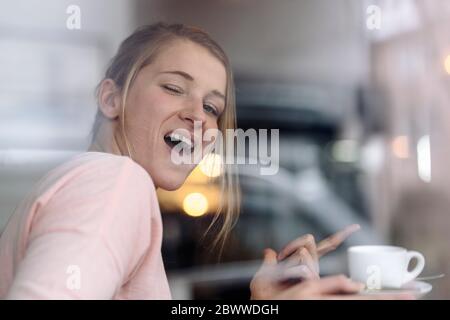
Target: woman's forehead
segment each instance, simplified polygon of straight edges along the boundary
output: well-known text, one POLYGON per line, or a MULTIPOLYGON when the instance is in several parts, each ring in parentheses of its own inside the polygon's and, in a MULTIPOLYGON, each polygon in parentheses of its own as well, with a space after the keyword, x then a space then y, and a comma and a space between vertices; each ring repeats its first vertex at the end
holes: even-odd
POLYGON ((201 82, 202 80, 223 88, 226 86, 226 73, 225 68, 220 60, 212 54, 205 48, 200 45, 190 41, 185 41, 177 40, 169 45, 160 52, 152 63, 153 71, 159 74, 162 73, 172 71, 176 71, 190 75, 193 80, 201 82))

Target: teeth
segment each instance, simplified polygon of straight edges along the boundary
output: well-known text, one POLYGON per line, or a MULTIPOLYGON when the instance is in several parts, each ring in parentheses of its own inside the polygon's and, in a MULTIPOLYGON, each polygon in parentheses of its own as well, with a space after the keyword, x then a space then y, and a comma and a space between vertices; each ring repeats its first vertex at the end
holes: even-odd
POLYGON ((170 137, 172 141, 180 141, 184 143, 190 148, 192 148, 193 145, 191 140, 188 138, 179 134, 176 133, 172 133, 168 136, 170 137))

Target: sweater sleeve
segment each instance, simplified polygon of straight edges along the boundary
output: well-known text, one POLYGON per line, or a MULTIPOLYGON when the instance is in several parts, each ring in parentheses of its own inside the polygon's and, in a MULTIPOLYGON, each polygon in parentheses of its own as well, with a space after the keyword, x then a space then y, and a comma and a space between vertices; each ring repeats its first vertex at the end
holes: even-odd
POLYGON ((151 210, 156 206, 150 202, 157 200, 155 188, 151 179, 144 169, 128 158, 121 157, 113 160, 105 159, 95 161, 77 170, 42 206, 33 219, 25 251, 7 296, 8 299, 111 299, 139 264, 149 246, 151 227, 151 210))

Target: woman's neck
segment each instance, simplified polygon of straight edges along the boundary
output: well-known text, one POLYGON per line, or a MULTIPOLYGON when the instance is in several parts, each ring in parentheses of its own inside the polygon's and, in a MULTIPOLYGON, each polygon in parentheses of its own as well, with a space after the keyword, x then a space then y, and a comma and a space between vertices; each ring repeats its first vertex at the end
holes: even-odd
POLYGON ((88 149, 88 151, 100 152, 109 153, 117 155, 124 155, 128 154, 123 151, 118 141, 120 140, 117 135, 117 131, 111 123, 101 124, 91 144, 88 149))

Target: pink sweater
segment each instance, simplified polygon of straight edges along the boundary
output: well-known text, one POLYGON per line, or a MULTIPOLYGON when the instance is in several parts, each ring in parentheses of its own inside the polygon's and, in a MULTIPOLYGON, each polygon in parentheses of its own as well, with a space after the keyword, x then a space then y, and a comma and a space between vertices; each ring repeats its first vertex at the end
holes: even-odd
POLYGON ((162 222, 154 185, 148 173, 130 158, 97 152, 80 153, 47 174, 13 214, 0 237, 0 299, 172 299, 161 255, 162 222))

